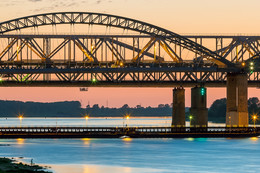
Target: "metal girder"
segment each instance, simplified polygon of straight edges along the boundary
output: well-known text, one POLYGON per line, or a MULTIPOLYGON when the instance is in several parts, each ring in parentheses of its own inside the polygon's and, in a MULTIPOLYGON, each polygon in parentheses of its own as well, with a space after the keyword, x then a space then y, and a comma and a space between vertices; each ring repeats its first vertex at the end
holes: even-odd
MULTIPOLYGON (((115 44, 125 48, 129 50, 134 51, 138 53, 139 52, 141 52, 141 49, 135 47, 135 49, 133 46, 123 42, 117 40, 113 40, 113 44, 115 44)), ((147 56, 151 58, 154 58, 154 54, 150 53, 146 51, 145 52, 144 50, 143 55, 147 56)), ((116 38, 113 36, 110 38, 111 37, 104 38, 104 40, 108 40, 111 44, 112 40, 111 38, 116 38)), ((161 59, 162 59, 162 57, 158 57, 161 59)), ((149 36, 148 38, 150 38, 149 36)))
POLYGON ((163 40, 161 41, 159 40, 160 45, 159 43, 159 45, 163 47, 163 48, 167 53, 173 60, 173 61, 177 63, 182 62, 182 59, 174 52, 176 51, 173 51, 169 45, 163 40))
MULTIPOLYGON (((250 60, 258 61, 259 57, 260 44, 259 43, 260 37, 229 37, 225 45, 222 42, 224 38, 218 37, 216 41, 216 49, 214 52, 229 61, 234 63, 237 67, 223 67, 217 66, 210 61, 203 61, 197 64, 193 59, 185 60, 176 51, 176 45, 171 45, 162 37, 132 35, 132 36, 92 36, 85 35, 75 36, 61 36, 57 35, 54 37, 43 35, 21 35, 17 36, 13 35, 1 35, 0 40, 2 44, 2 51, 0 48, 0 75, 1 79, 0 86, 57 86, 59 85, 70 86, 152 86, 170 87, 179 85, 186 86, 193 86, 197 84, 203 84, 207 86, 217 87, 224 86, 226 82, 226 75, 229 73, 248 73, 248 83, 250 87, 255 87, 260 86, 260 70, 257 65, 253 73, 249 73, 246 68, 241 68, 241 62, 247 62, 250 60), (164 55, 159 54, 165 53, 171 61, 163 61, 158 62, 154 61, 154 57, 163 59, 164 55), (139 40, 141 37, 145 40, 139 49, 139 40), (130 45, 129 40, 124 42, 123 39, 130 39, 134 45, 130 45), (158 55, 151 50, 152 46, 157 50, 158 55), (107 59, 108 54, 116 59, 107 59), (52 39, 55 39, 56 44, 51 43, 52 39), (142 59, 143 55, 151 59, 142 59), (125 55, 126 50, 131 52, 125 55), (133 57, 137 63, 133 62, 133 57), (93 83, 93 79, 98 82, 93 83)), ((200 56, 200 52, 196 53, 200 56)))
MULTIPOLYGON (((202 35, 194 36, 190 35, 185 37, 192 39, 198 39, 203 40, 204 46, 206 46, 207 42, 210 41, 215 40, 216 42, 216 49, 210 49, 213 51, 218 54, 222 57, 228 60, 232 63, 239 69, 248 73, 249 73, 253 70, 250 70, 250 62, 252 61, 257 62, 255 66, 253 71, 259 71, 260 57, 260 46, 259 42, 260 40, 260 36, 242 36, 244 35, 239 36, 223 35, 224 36, 218 35, 220 36, 208 35, 202 35), (217 45, 219 41, 220 45, 217 45)), ((200 57, 198 58, 202 59, 205 57, 200 57)))
POLYGON ((144 52, 148 51, 151 47, 156 41, 156 38, 151 38, 149 41, 138 54, 138 55, 133 58, 132 60, 133 62, 137 62, 139 60, 144 56, 144 52))
MULTIPOLYGON (((185 86, 193 86, 199 83, 209 87, 221 87, 225 86, 227 73, 225 72, 213 72, 215 71, 199 72, 188 71, 182 72, 166 71, 154 70, 150 71, 146 69, 138 72, 134 71, 111 72, 109 71, 99 72, 95 70, 95 72, 84 72, 72 70, 69 72, 56 71, 56 73, 46 74, 42 73, 16 74, 11 74, 3 78, 4 80, 0 83, 0 87, 9 86, 75 86, 88 86, 92 87, 109 86, 140 86, 151 87, 155 86, 164 87, 171 87, 180 85, 185 86), (94 78, 96 82, 92 82, 94 78)), ((248 76, 249 87, 255 87, 260 85, 259 78, 260 77, 259 73, 255 73, 248 76)))
POLYGON ((89 60, 91 62, 95 62, 93 61, 97 62, 97 60, 93 55, 90 51, 89 53, 89 51, 80 40, 76 39, 78 40, 73 40, 75 43, 84 54, 89 60))

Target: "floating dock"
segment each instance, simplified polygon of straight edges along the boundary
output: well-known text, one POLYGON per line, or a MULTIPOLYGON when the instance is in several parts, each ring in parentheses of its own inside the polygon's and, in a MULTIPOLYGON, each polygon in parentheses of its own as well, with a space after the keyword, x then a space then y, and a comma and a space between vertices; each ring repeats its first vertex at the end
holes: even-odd
POLYGON ((128 136, 131 138, 220 138, 230 138, 228 137, 234 138, 255 137, 260 136, 260 128, 248 127, 231 128, 229 127, 213 127, 197 128, 187 127, 183 128, 161 127, 0 127, 0 138, 63 138, 119 138, 123 136, 128 136))

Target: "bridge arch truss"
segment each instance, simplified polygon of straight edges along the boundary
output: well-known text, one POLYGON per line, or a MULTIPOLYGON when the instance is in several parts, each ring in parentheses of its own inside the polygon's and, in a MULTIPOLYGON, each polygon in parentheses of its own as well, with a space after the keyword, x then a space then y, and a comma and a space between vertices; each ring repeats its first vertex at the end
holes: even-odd
POLYGON ((43 85, 52 86, 166 86, 170 87, 175 86, 193 86, 197 84, 201 84, 209 86, 225 86, 226 82, 226 77, 228 73, 248 73, 249 86, 258 86, 260 68, 256 67, 253 72, 249 72, 247 67, 242 67, 240 63, 244 62, 248 65, 252 60, 257 62, 259 55, 259 37, 231 36, 182 36, 159 27, 143 22, 127 18, 105 14, 91 13, 78 13, 70 12, 68 13, 53 13, 30 16, 16 19, 0 23, 0 67, 0 84, 3 86, 15 86, 19 85, 34 86, 39 86, 43 85), (132 30, 142 34, 134 35, 26 35, 22 34, 16 35, 9 33, 12 31, 33 27, 38 27, 46 25, 56 25, 58 24, 80 24, 101 25, 115 27, 132 30), (214 39, 216 43, 215 49, 207 48, 208 46, 204 44, 206 39, 214 39), (186 60, 183 55, 184 49, 188 52, 192 52, 191 59, 186 60), (222 44, 225 39, 229 40, 229 44, 222 44), (246 53, 248 58, 244 58, 246 53), (140 44, 141 40, 145 41, 140 44), (236 52, 235 56, 232 55, 236 52))
MULTIPOLYGON (((177 45, 184 49, 191 51, 215 62, 222 65, 231 66, 232 64, 214 52, 207 48, 188 39, 187 38, 170 31, 157 26, 140 21, 128 18, 113 15, 97 13, 77 12, 64 12, 62 13, 51 13, 29 16, 8 21, 0 23, 0 33, 4 34, 15 30, 20 30, 25 28, 36 27, 47 25, 70 24, 74 25, 77 24, 104 25, 103 26, 115 27, 135 31, 140 33, 149 35, 155 37, 162 37, 164 41, 168 43, 168 44, 172 43, 177 45)), ((182 61, 182 58, 177 56, 175 53, 175 61, 177 62, 182 61)), ((168 50, 171 51, 174 55, 174 50, 168 50)), ((135 62, 138 59, 134 59, 135 62)))

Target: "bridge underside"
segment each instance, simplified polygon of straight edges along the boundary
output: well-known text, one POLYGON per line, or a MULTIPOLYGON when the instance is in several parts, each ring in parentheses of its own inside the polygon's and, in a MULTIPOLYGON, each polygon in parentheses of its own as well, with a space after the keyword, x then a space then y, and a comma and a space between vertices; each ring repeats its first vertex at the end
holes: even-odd
MULTIPOLYGON (((195 82, 186 83, 188 82, 183 83, 179 82, 139 82, 123 82, 119 83, 109 82, 99 82, 98 84, 94 84, 91 82, 75 82, 77 83, 70 82, 50 81, 51 82, 40 81, 28 82, 20 83, 9 81, 11 82, 5 82, 0 84, 0 87, 150 87, 167 88, 180 87, 178 86, 187 87, 193 87, 197 85, 203 84, 199 83, 195 82)), ((220 88, 225 88, 226 86, 226 82, 213 82, 211 83, 209 82, 202 85, 205 87, 220 88)), ((259 82, 251 82, 253 83, 248 83, 248 87, 260 88, 258 87, 260 86, 259 82)))

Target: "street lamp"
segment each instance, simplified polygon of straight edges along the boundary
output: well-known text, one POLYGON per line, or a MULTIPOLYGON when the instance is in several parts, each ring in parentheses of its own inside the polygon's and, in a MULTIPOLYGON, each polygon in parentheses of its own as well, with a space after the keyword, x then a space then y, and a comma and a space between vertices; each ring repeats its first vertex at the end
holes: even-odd
POLYGON ((191 124, 193 117, 193 116, 189 116, 190 122, 190 126, 191 128, 191 124))
POLYGON ((255 124, 258 119, 258 118, 257 114, 253 114, 251 118, 253 120, 254 124, 254 128, 255 128, 255 124))
POLYGON ((20 121, 20 126, 22 126, 23 115, 21 114, 19 114, 18 117, 20 121))
POLYGON ((86 125, 87 127, 87 122, 89 118, 89 115, 87 115, 85 117, 86 121, 86 125))
MULTIPOLYGON (((123 128, 124 126, 124 119, 126 119, 128 121, 130 118, 130 114, 125 114, 127 115, 123 116, 123 128)), ((126 123, 126 128, 127 126, 127 121, 126 123)))

